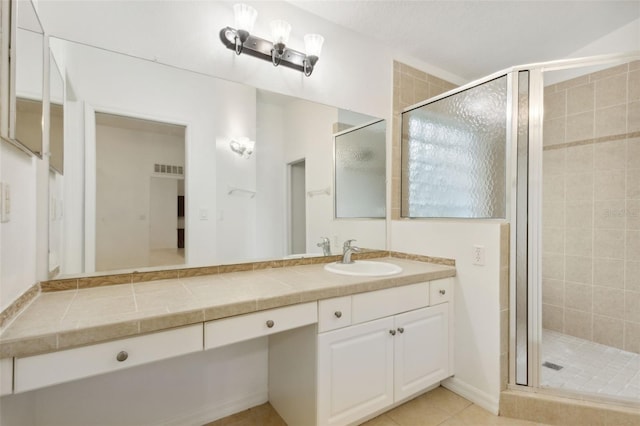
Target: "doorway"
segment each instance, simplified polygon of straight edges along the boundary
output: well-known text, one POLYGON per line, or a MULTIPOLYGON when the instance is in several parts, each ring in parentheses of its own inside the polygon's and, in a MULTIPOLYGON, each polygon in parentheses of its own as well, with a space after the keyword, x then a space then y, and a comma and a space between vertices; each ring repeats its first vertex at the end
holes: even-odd
POLYGON ((289 171, 288 175, 289 179, 289 198, 290 202, 289 211, 289 249, 287 254, 299 254, 306 253, 306 186, 305 177, 306 171, 305 158, 288 164, 289 171))
POLYGON ((95 163, 95 271, 104 271, 155 266, 179 265, 185 263, 184 248, 179 248, 180 229, 184 230, 179 217, 179 196, 184 195, 185 157, 185 126, 171 124, 118 115, 95 112, 95 138, 96 142, 95 163))

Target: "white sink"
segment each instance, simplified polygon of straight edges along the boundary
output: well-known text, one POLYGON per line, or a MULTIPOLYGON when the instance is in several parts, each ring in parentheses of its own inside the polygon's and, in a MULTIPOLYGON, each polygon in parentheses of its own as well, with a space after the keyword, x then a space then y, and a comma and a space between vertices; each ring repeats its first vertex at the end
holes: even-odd
POLYGON ((363 276, 386 276, 398 274, 402 272, 402 268, 394 264, 384 262, 360 260, 350 264, 337 263, 339 262, 325 264, 324 269, 330 272, 344 275, 363 276))

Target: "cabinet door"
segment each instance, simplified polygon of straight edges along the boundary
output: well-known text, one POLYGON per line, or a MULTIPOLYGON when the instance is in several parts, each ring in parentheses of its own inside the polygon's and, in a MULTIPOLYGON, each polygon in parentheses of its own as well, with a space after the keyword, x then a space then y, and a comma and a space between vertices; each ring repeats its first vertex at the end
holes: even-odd
POLYGON ((395 401, 401 400, 442 380, 448 376, 448 353, 449 349, 448 340, 448 302, 437 306, 420 309, 396 316, 395 321, 396 330, 394 363, 395 367, 395 401))
POLYGON ((394 319, 390 317, 320 334, 318 340, 318 425, 341 425, 353 422, 393 403, 393 350, 394 336, 389 332, 394 330, 394 319))

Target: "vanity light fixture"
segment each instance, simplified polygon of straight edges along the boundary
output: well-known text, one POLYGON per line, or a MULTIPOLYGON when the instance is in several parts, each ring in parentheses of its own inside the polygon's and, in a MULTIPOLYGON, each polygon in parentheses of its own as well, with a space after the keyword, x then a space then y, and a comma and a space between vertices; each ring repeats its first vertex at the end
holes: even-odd
POLYGON ((234 11, 236 28, 226 27, 220 31, 220 38, 222 42, 228 49, 234 50, 238 56, 243 53, 272 62, 274 66, 282 65, 302 72, 307 76, 311 75, 320 55, 324 39, 320 34, 308 34, 304 36, 306 54, 290 48, 287 45, 292 26, 283 20, 271 21, 272 41, 261 38, 251 34, 258 12, 252 7, 245 4, 235 4, 234 11))
POLYGON ((232 151, 245 158, 249 158, 253 152, 255 146, 255 142, 246 137, 241 137, 236 140, 232 139, 230 142, 230 148, 232 151))
POLYGON ((236 4, 234 7, 235 24, 237 29, 235 33, 234 42, 234 47, 236 54, 240 55, 242 52, 243 46, 249 37, 255 23, 257 16, 257 11, 252 7, 245 4, 236 4))

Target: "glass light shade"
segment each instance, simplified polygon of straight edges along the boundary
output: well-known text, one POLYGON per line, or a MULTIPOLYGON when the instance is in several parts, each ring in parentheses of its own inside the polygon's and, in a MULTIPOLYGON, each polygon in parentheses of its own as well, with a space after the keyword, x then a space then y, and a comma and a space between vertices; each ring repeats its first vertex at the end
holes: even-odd
POLYGON ((270 24, 272 35, 272 40, 275 45, 279 43, 287 45, 289 37, 291 30, 291 25, 285 21, 281 20, 273 20, 270 24))
POLYGON ((321 52, 322 46, 324 41, 324 37, 318 34, 308 34, 304 36, 305 48, 307 56, 312 56, 319 57, 321 52))
POLYGON ((237 30, 244 30, 250 33, 253 29, 257 16, 257 10, 249 5, 243 4, 235 4, 234 6, 235 26, 237 30))

